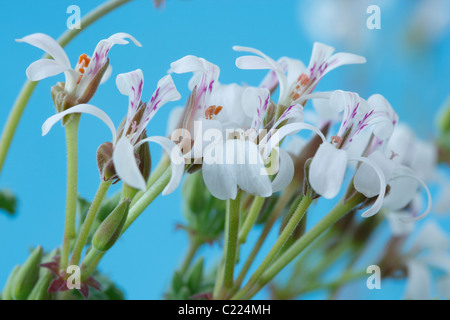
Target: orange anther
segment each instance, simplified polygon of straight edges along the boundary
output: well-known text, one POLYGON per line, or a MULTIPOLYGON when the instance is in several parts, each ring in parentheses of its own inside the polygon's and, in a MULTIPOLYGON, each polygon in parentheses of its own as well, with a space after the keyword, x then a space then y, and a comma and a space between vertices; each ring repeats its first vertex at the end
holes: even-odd
POLYGON ((293 101, 297 100, 300 96, 300 94, 299 93, 295 93, 292 98, 293 101))
POLYGON ((213 117, 220 113, 223 108, 222 106, 210 105, 205 111, 205 118, 209 120, 213 119, 213 117))
POLYGON ((331 142, 338 144, 340 144, 342 142, 342 138, 338 136, 335 136, 331 137, 331 142))
POLYGON ((298 80, 302 86, 305 86, 310 80, 308 76, 304 73, 303 73, 299 76, 298 80))

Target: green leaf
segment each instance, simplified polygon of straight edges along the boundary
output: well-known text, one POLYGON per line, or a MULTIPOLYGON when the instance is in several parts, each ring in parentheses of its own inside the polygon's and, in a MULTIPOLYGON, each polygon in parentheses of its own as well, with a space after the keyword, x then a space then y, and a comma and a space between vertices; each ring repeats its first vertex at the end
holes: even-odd
POLYGON ((6 189, 2 189, 4 190, 0 190, 0 210, 6 211, 9 215, 13 215, 16 211, 17 204, 17 200, 15 196, 14 196, 12 192, 6 189))

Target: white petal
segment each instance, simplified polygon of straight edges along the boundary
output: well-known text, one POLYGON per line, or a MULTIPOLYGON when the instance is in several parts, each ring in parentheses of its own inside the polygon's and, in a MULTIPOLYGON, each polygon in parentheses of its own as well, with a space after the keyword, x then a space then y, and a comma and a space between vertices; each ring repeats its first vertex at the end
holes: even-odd
MULTIPOLYGON (((363 163, 358 169, 355 174, 353 182, 355 189, 359 192, 363 194, 368 198, 371 198, 379 194, 380 188, 380 182, 378 176, 370 165, 363 163)), ((387 158, 384 154, 379 151, 374 151, 368 158, 375 162, 381 169, 383 173, 386 182, 389 179, 395 167, 395 163, 391 160, 387 158)))
POLYGON ((116 173, 121 180, 128 185, 136 189, 143 190, 143 192, 146 188, 146 183, 142 175, 136 162, 134 147, 126 137, 121 137, 114 147, 113 156, 113 161, 116 173))
MULTIPOLYGON (((302 61, 286 57, 282 57, 276 61, 287 74, 287 84, 290 85, 294 83, 298 78, 305 70, 306 68, 302 61)), ((278 84, 278 77, 275 71, 271 70, 266 76, 260 84, 260 87, 269 89, 270 91, 275 90, 278 84)), ((260 67, 256 69, 261 69, 260 67)))
POLYGON ((48 77, 54 76, 63 72, 67 70, 67 67, 58 63, 57 61, 50 59, 41 59, 32 63, 27 69, 26 74, 29 80, 34 81, 39 81, 48 77))
POLYGON ((265 155, 269 155, 273 147, 277 146, 286 136, 295 134, 304 129, 313 131, 315 133, 320 136, 323 142, 326 142, 326 139, 321 131, 317 127, 301 122, 294 122, 283 126, 277 130, 271 130, 261 142, 260 147, 265 149, 265 155), (266 141, 269 134, 271 135, 268 141, 266 141))
POLYGON ((205 149, 204 160, 202 166, 202 174, 206 186, 212 195, 217 198, 222 200, 235 199, 237 195, 237 183, 235 173, 232 165, 225 165, 225 149, 224 144, 220 143, 212 144, 205 149), (220 161, 213 161, 212 155, 214 154, 216 159, 220 161))
POLYGON ((291 182, 294 176, 294 165, 291 156, 284 150, 279 147, 276 151, 278 152, 280 159, 280 163, 279 170, 275 178, 272 182, 272 192, 274 193, 282 190, 288 186, 291 182))
POLYGON ((436 251, 440 252, 448 250, 449 246, 449 240, 446 234, 440 226, 434 221, 430 221, 425 224, 418 235, 414 242, 412 246, 418 250, 428 250, 436 252, 436 251))
POLYGON ((427 194, 428 203, 424 213, 417 217, 410 217, 413 222, 424 218, 431 210, 432 202, 431 195, 427 186, 419 177, 415 176, 412 170, 404 166, 399 165, 393 172, 389 181, 390 189, 390 193, 385 197, 384 205, 392 210, 397 210, 402 208, 412 201, 416 194, 419 184, 423 186, 427 194))
POLYGON ((184 159, 180 149, 174 142, 167 138, 158 136, 154 136, 142 140, 134 147, 137 148, 143 143, 147 142, 154 142, 159 144, 165 151, 170 157, 171 161, 171 166, 172 174, 170 180, 168 184, 163 191, 162 195, 166 195, 172 193, 179 185, 183 176, 185 167, 184 159))
POLYGON ((280 89, 279 102, 283 103, 287 96, 288 90, 288 82, 287 78, 283 69, 279 64, 259 50, 250 47, 234 46, 233 50, 253 53, 263 58, 267 63, 265 66, 260 59, 251 59, 247 58, 241 59, 243 57, 236 59, 236 65, 238 68, 249 69, 272 69, 277 75, 280 89))
POLYGON ((405 211, 391 211, 387 213, 386 217, 390 227, 391 231, 394 236, 405 236, 411 234, 414 228, 414 223, 412 222, 405 222, 403 218, 404 218, 410 215, 410 213, 405 211))
POLYGON ((117 33, 106 39, 101 40, 97 45, 92 56, 92 58, 89 64, 85 70, 84 74, 77 88, 77 92, 81 95, 92 80, 97 74, 99 70, 103 68, 108 61, 108 55, 110 50, 113 46, 117 44, 124 45, 130 42, 124 39, 130 39, 135 45, 141 47, 142 45, 132 36, 126 33, 117 33))
POLYGON ((427 268, 422 262, 413 260, 407 264, 407 269, 408 275, 407 282, 406 286, 405 299, 422 300, 431 298, 431 277, 430 273, 427 268))
POLYGON ((70 108, 62 112, 56 114, 50 117, 46 120, 42 126, 42 134, 43 136, 47 134, 53 126, 56 123, 60 120, 65 116, 69 114, 80 113, 84 113, 92 115, 98 118, 104 122, 108 126, 111 131, 112 135, 112 142, 116 141, 116 131, 114 125, 112 121, 106 113, 102 110, 92 105, 86 104, 81 104, 70 108))
POLYGON ((253 195, 261 197, 268 197, 272 195, 272 185, 259 152, 257 145, 252 142, 233 139, 226 142, 226 152, 229 152, 232 148, 235 152, 236 165, 232 165, 235 171, 236 182, 241 189, 253 195))
POLYGON ((309 173, 309 182, 316 193, 321 194, 324 198, 331 199, 337 195, 341 187, 347 167, 347 153, 343 150, 336 149, 335 147, 325 141, 319 147, 311 162, 309 173))
POLYGON ((57 63, 66 67, 71 68, 69 59, 67 55, 64 50, 56 40, 45 34, 41 33, 36 33, 24 37, 24 38, 15 40, 18 42, 24 42, 36 47, 44 51, 55 59, 57 63))
POLYGON ((110 77, 112 73, 112 69, 113 69, 111 65, 108 65, 107 69, 102 77, 101 82, 100 80, 100 84, 104 84, 110 77))
POLYGON ((321 120, 332 121, 336 121, 341 120, 342 116, 339 111, 335 107, 330 104, 330 100, 328 99, 323 99, 320 98, 316 99, 312 99, 312 104, 317 114, 320 118, 321 120))
POLYGON ((269 105, 270 93, 268 89, 264 88, 257 88, 249 87, 245 89, 242 95, 242 105, 244 108, 244 110, 248 110, 247 113, 253 115, 252 119, 251 129, 258 130, 263 122, 265 116, 269 105))
POLYGON ((377 164, 372 160, 367 158, 361 157, 357 157, 353 158, 350 158, 349 161, 359 161, 367 164, 370 165, 377 175, 379 180, 379 187, 380 187, 377 199, 376 200, 372 207, 367 210, 360 215, 363 217, 369 217, 379 212, 383 204, 383 200, 385 195, 386 185, 386 181, 383 172, 377 164))

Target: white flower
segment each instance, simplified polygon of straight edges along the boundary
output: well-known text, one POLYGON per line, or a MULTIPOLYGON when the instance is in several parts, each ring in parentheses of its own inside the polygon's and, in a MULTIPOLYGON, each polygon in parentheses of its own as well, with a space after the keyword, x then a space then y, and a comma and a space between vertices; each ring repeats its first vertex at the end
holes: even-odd
POLYGON ((124 33, 117 33, 106 39, 101 40, 97 45, 91 57, 84 54, 81 55, 74 69, 72 68, 69 58, 63 49, 56 40, 45 34, 41 33, 35 33, 15 41, 20 42, 24 42, 41 49, 54 59, 41 59, 34 62, 27 68, 26 73, 29 80, 34 81, 38 81, 64 72, 65 76, 65 80, 64 91, 75 97, 76 103, 84 103, 88 102, 95 92, 99 83, 105 81, 109 76, 112 68, 108 68, 109 64, 109 60, 107 56, 111 48, 116 44, 128 44, 129 42, 124 39, 129 39, 134 42, 137 46, 142 46, 135 38, 128 34, 124 33))
POLYGON ((257 143, 257 136, 261 128, 269 105, 270 91, 266 88, 242 87, 235 85, 222 85, 217 82, 218 72, 218 67, 202 59, 190 55, 175 62, 171 66, 171 70, 176 73, 193 72, 194 76, 189 83, 192 91, 188 114, 184 122, 188 124, 187 128, 191 128, 191 124, 195 121, 201 121, 203 129, 198 131, 201 135, 194 138, 193 152, 186 156, 194 158, 203 157, 202 169, 203 177, 206 185, 212 194, 219 199, 234 199, 239 188, 256 196, 268 197, 273 193, 282 189, 292 181, 294 168, 290 156, 282 149, 277 146, 285 136, 293 134, 304 128, 310 128, 302 122, 302 108, 298 105, 291 105, 271 127, 267 134, 257 143), (265 165, 269 162, 274 165, 273 170, 267 170, 265 165), (271 162, 271 155, 281 161, 271 162), (271 181, 268 174, 276 174, 275 178, 271 181), (202 148, 195 148, 201 142, 202 148), (199 97, 198 91, 205 94, 199 97), (283 122, 284 126, 280 127, 283 122))
MULTIPOLYGON (((312 93, 318 83, 323 77, 327 73, 340 66, 348 64, 358 64, 366 62, 365 58, 360 56, 348 53, 341 53, 333 54, 335 49, 332 47, 316 42, 314 45, 309 65, 305 71, 298 60, 288 60, 285 58, 278 63, 257 49, 246 47, 237 46, 233 47, 234 50, 248 52, 256 54, 258 56, 243 56, 236 59, 236 66, 242 69, 269 69, 276 73, 280 89, 280 93, 278 103, 287 106, 298 103, 302 96, 312 93), (287 71, 287 76, 284 72, 287 71)), ((272 78, 271 74, 268 78, 272 78)), ((274 81, 268 81, 269 83, 274 81)))
MULTIPOLYGON (((431 291, 431 286, 432 278, 431 269, 437 269, 443 271, 447 275, 438 280, 438 289, 448 292, 448 288, 446 284, 450 271, 449 241, 447 236, 437 224, 433 222, 428 222, 423 228, 414 242, 406 264, 407 270, 407 283, 405 295, 405 299, 428 299, 432 298, 431 291)), ((440 293, 445 294, 445 292, 440 293)))
POLYGON ((357 143, 363 133, 371 128, 374 136, 381 140, 387 139, 392 132, 393 128, 392 120, 388 117, 386 113, 374 106, 372 107, 368 102, 361 98, 355 93, 340 91, 339 90, 332 93, 330 97, 330 104, 339 111, 343 110, 343 120, 336 136, 333 136, 331 143, 326 142, 321 145, 312 160, 309 171, 309 182, 316 193, 321 195, 326 198, 332 198, 336 196, 340 190, 349 161, 356 161, 364 163, 360 166, 365 168, 363 182, 370 185, 370 191, 374 190, 372 196, 379 195, 373 206, 362 214, 363 217, 368 217, 378 212, 382 205, 386 187, 386 180, 384 171, 388 171, 388 167, 381 166, 373 159, 378 155, 376 154, 370 158, 349 155, 349 150, 353 144, 357 143))
POLYGON ((172 162, 172 175, 169 183, 163 191, 163 195, 173 192, 180 183, 184 170, 184 162, 182 158, 181 152, 174 142, 165 137, 153 136, 155 137, 144 138, 146 127, 161 106, 170 101, 174 101, 180 99, 180 95, 177 91, 170 75, 165 76, 159 81, 156 89, 149 101, 146 103, 141 103, 141 98, 144 81, 142 71, 139 69, 135 71, 123 74, 119 74, 116 81, 119 91, 123 94, 129 96, 129 104, 127 116, 125 122, 116 130, 112 121, 104 111, 92 105, 85 104, 81 104, 59 113, 47 119, 42 127, 43 135, 47 134, 54 124, 68 114, 79 113, 87 113, 96 116, 101 120, 110 128, 112 135, 113 149, 113 153, 112 157, 116 174, 122 181, 130 186, 138 189, 145 190, 146 184, 136 161, 135 153, 142 144, 148 142, 155 142, 161 145, 171 158, 172 162))

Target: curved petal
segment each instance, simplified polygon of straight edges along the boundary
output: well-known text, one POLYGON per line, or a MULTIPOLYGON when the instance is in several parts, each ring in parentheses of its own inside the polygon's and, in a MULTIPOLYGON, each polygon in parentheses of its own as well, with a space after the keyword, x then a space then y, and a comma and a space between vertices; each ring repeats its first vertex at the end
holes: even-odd
POLYGON ((28 79, 32 81, 39 81, 46 78, 57 75, 67 70, 67 67, 58 63, 58 62, 52 59, 41 59, 34 62, 27 68, 26 73, 28 79))
POLYGON ((177 129, 178 129, 181 124, 182 118, 183 117, 185 108, 183 107, 174 107, 170 112, 167 125, 166 134, 167 136, 171 136, 172 132, 177 129))
MULTIPOLYGON (((276 61, 287 74, 287 84, 290 85, 296 81, 300 74, 304 72, 306 68, 302 61, 286 57, 282 57, 276 61)), ((278 79, 277 75, 275 71, 271 70, 265 77, 260 84, 260 87, 269 89, 271 91, 275 90, 278 85, 278 79)))
POLYGON ((257 130, 259 129, 263 121, 267 111, 269 105, 270 93, 268 89, 264 88, 259 88, 249 87, 245 89, 242 95, 242 105, 245 109, 249 110, 248 113, 253 115, 252 123, 250 128, 257 130))
POLYGON ((385 195, 386 185, 386 181, 382 169, 378 166, 376 162, 371 159, 366 158, 362 157, 356 157, 354 158, 350 158, 349 161, 359 161, 367 164, 371 166, 376 173, 379 179, 379 191, 378 196, 373 206, 361 214, 362 217, 369 217, 379 212, 383 204, 383 200, 385 195))
POLYGON ((393 172, 388 182, 390 190, 384 201, 384 206, 391 210, 399 210, 403 208, 410 203, 417 193, 420 181, 412 177, 414 174, 413 170, 405 166, 397 165, 393 172))
POLYGON ((112 141, 114 142, 116 139, 116 131, 114 125, 112 121, 106 113, 102 110, 92 105, 86 104, 81 104, 76 106, 75 106, 64 111, 56 114, 50 117, 46 120, 42 126, 42 134, 43 136, 47 134, 53 126, 56 123, 60 120, 65 116, 70 114, 79 113, 84 113, 92 115, 98 118, 104 122, 108 126, 111 131, 112 135, 112 141))
MULTIPOLYGON (((371 167, 367 164, 363 163, 358 169, 355 174, 353 181, 354 186, 357 191, 363 194, 368 198, 372 198, 378 194, 380 189, 380 182, 377 175, 371 167)), ((387 158, 384 154, 379 151, 376 151, 367 158, 375 162, 382 170, 386 182, 390 177, 396 164, 391 160, 387 158)))
POLYGON ((41 33, 36 33, 26 36, 21 39, 16 39, 17 42, 24 42, 36 47, 44 51, 55 59, 55 61, 67 68, 71 68, 70 61, 67 55, 64 50, 56 40, 45 34, 41 33))
POLYGON ((315 191, 317 193, 328 199, 335 197, 338 193, 341 187, 347 167, 348 160, 346 151, 337 149, 328 142, 324 142, 319 147, 311 162, 309 173, 309 182, 311 186, 315 191))
POLYGON ((272 193, 280 191, 287 187, 291 182, 294 176, 294 165, 291 157, 288 152, 280 148, 276 148, 280 158, 280 163, 279 170, 275 178, 272 182, 272 193))
POLYGON ((243 69, 270 69, 274 71, 277 75, 280 89, 279 102, 283 102, 287 96, 288 85, 288 81, 284 71, 282 67, 276 62, 271 58, 266 55, 262 52, 256 49, 248 47, 237 46, 233 46, 233 50, 253 53, 263 58, 267 62, 264 64, 261 60, 263 59, 256 57, 252 58, 247 56, 248 57, 240 57, 236 59, 236 67, 243 69))
POLYGON ((144 179, 142 175, 136 162, 134 147, 126 137, 121 137, 114 147, 113 156, 113 161, 116 173, 121 180, 128 185, 136 189, 144 191, 146 188, 146 184, 144 179))
POLYGON ((170 157, 171 161, 171 166, 172 174, 170 180, 168 184, 163 191, 161 195, 166 195, 172 193, 179 185, 183 176, 185 167, 184 159, 182 153, 180 149, 174 142, 169 139, 165 137, 157 136, 146 138, 138 143, 135 148, 139 147, 142 143, 149 142, 154 142, 160 145, 170 157))
POLYGON ((116 78, 116 84, 121 94, 129 96, 129 105, 127 118, 127 122, 131 121, 140 104, 143 88, 144 82, 144 78, 143 73, 141 69, 138 69, 131 72, 119 74, 116 78))
POLYGON ((310 130, 319 135, 323 142, 327 141, 325 137, 321 131, 316 127, 306 123, 300 122, 295 122, 283 126, 277 130, 271 130, 264 138, 259 145, 263 148, 266 155, 270 154, 273 147, 277 146, 286 136, 290 135, 295 134, 304 129, 310 130))

